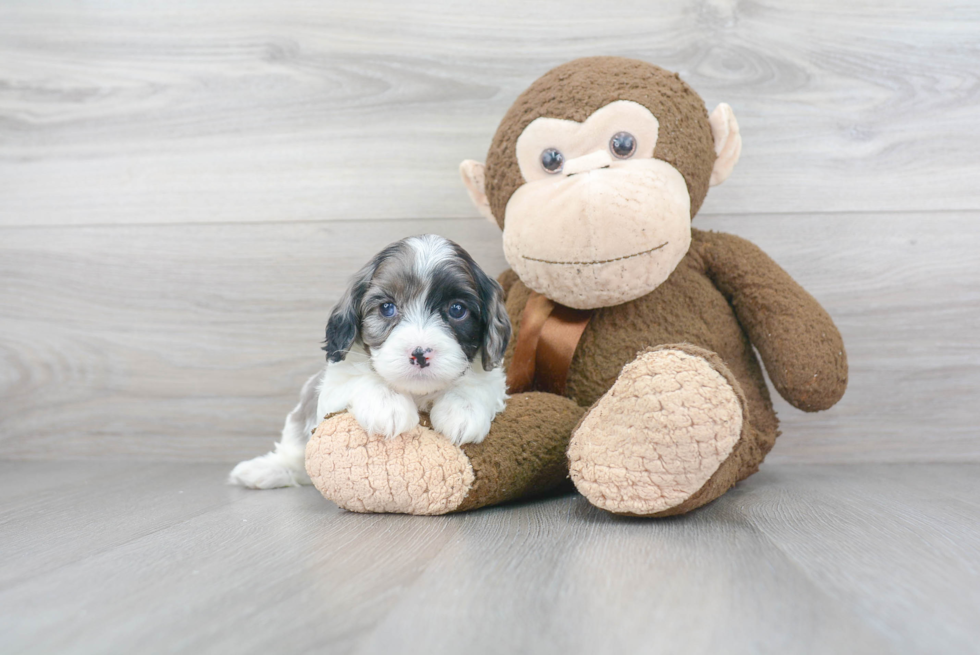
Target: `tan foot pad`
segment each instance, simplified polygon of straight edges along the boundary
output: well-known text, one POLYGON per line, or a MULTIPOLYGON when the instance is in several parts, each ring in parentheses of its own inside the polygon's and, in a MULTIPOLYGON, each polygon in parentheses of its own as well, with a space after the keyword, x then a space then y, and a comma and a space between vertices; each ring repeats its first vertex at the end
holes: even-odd
POLYGON ((705 358, 687 351, 683 349, 662 349, 644 353, 625 367, 616 383, 592 408, 576 430, 569 447, 570 475, 579 491, 594 505, 615 513, 646 516, 661 513, 674 513, 688 509, 682 506, 701 490, 730 455, 741 435, 743 419, 742 405, 736 391, 726 378, 705 358))
POLYGON ((389 440, 367 434, 351 415, 344 413, 329 418, 320 424, 306 446, 306 468, 313 484, 327 498, 346 510, 358 512, 434 515, 447 513, 459 507, 473 484, 474 473, 469 460, 462 450, 431 429, 421 426, 389 440))

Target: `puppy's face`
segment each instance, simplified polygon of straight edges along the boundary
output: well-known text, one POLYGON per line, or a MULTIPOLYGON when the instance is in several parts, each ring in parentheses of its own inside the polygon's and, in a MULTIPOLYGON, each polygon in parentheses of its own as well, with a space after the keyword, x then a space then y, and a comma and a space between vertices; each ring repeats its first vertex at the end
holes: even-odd
POLYGON ((405 239, 388 246, 355 276, 349 289, 333 312, 327 326, 326 350, 329 361, 341 361, 355 340, 362 343, 369 354, 374 368, 396 391, 420 395, 437 392, 449 386, 463 374, 480 353, 484 369, 489 370, 500 365, 510 334, 510 326, 499 285, 487 276, 458 245, 434 234, 405 239))

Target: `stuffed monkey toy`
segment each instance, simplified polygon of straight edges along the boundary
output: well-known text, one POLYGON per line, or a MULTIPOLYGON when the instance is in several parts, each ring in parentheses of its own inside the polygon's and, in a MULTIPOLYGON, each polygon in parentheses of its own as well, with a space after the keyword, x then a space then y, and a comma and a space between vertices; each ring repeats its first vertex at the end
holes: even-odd
POLYGON ((622 516, 664 516, 688 512, 716 498, 758 469, 780 431, 754 345, 776 390, 792 405, 807 412, 829 409, 843 396, 847 381, 846 355, 839 331, 817 301, 756 246, 736 236, 693 229, 691 223, 710 187, 726 180, 740 155, 741 139, 732 109, 723 103, 709 115, 701 98, 677 75, 645 62, 612 57, 578 59, 551 70, 522 93, 501 121, 484 165, 470 160, 460 165, 463 179, 479 211, 503 230, 503 249, 511 268, 500 276, 514 333, 505 358, 511 397, 482 443, 456 447, 424 425, 391 440, 368 436, 347 413, 331 417, 316 430, 307 447, 307 469, 315 485, 329 499, 353 511, 435 514, 466 510, 548 492, 569 478, 591 504, 622 516))

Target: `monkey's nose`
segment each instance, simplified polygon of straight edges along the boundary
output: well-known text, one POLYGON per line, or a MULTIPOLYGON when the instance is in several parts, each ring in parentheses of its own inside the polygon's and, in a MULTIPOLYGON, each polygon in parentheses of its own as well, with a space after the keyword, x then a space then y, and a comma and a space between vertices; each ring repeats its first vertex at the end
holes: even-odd
POLYGON ((412 353, 410 359, 412 364, 421 368, 425 368, 430 365, 431 356, 428 356, 428 353, 431 353, 431 348, 423 350, 421 347, 417 347, 412 353))

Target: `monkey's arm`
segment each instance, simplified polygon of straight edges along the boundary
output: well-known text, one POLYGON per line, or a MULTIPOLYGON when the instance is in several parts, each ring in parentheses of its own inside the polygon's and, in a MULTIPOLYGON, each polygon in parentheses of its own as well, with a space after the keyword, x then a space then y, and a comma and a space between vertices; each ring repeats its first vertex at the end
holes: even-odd
POLYGON ((730 234, 695 231, 693 237, 702 244, 702 252, 707 273, 733 306, 738 319, 760 354, 770 378, 780 395, 795 407, 805 411, 819 411, 833 406, 842 396, 846 388, 848 372, 846 354, 840 334, 830 317, 819 303, 758 247, 748 241, 730 234))

